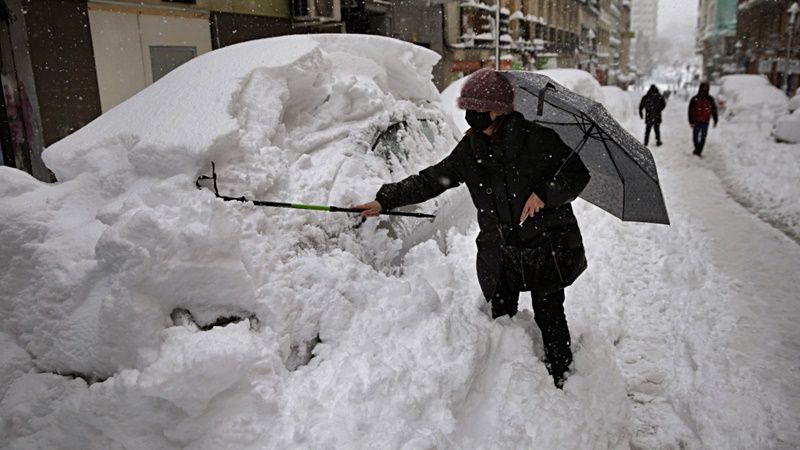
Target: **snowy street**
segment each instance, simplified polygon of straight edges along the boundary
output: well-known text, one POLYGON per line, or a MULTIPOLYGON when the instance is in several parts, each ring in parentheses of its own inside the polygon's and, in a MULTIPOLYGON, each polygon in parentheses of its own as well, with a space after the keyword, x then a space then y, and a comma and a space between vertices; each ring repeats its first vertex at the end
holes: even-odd
MULTIPOLYGON (((797 367, 800 362, 800 304, 796 285, 800 256, 800 245, 734 201, 713 172, 729 154, 727 131, 737 125, 723 122, 711 131, 703 160, 692 155, 691 131, 685 118, 686 103, 675 99, 667 107, 662 127, 663 147, 649 146, 655 156, 672 220, 670 231, 654 229, 646 234, 635 224, 616 225, 615 237, 628 233, 626 248, 638 250, 634 258, 623 258, 613 271, 653 285, 621 302, 622 316, 632 319, 619 345, 619 363, 625 370, 637 425, 636 441, 644 448, 670 448, 687 439, 696 448, 795 448, 800 442, 800 372, 797 367), (646 262, 659 259, 652 255, 638 255, 642 248, 667 255, 660 270, 641 266, 646 262)), ((589 232, 598 241, 608 235, 589 232)), ((630 127, 638 138, 642 127, 630 127)))
MULTIPOLYGON (((438 215, 434 221, 395 216, 361 221, 356 215, 304 209, 269 208, 219 198, 195 184, 214 162, 221 195, 308 205, 354 205, 372 200, 381 185, 415 174, 445 157, 462 137, 464 111, 452 112, 456 94, 437 91, 430 74, 441 56, 421 46, 387 38, 344 34, 287 36, 233 45, 190 60, 136 95, 45 150, 42 158, 59 182, 46 184, 19 170, 0 166, 0 425, 0 448, 145 449, 790 449, 800 447, 800 298, 795 283, 800 273, 800 144, 777 143, 769 136, 775 119, 788 113, 786 96, 757 75, 734 80, 721 123, 710 131, 703 159, 693 156, 686 100, 673 95, 664 111, 663 146, 651 145, 671 226, 625 222, 581 199, 573 202, 587 254, 588 269, 566 292, 565 308, 575 362, 562 390, 557 389, 543 362, 543 343, 526 294, 520 295, 520 314, 493 320, 476 277, 476 212, 463 185, 407 210, 438 215), (778 100, 764 105, 763 89, 778 100)), ((638 140, 645 126, 634 112, 642 93, 601 85, 587 72, 575 69, 545 69, 554 82, 600 102, 638 140)))

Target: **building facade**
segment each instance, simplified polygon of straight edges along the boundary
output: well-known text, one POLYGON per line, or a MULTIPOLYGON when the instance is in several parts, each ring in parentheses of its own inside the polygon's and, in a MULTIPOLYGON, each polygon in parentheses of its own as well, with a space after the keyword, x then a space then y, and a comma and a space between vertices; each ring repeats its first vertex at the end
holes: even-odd
POLYGON ((631 11, 631 30, 635 32, 637 39, 655 39, 657 35, 658 15, 658 0, 632 0, 630 5, 631 11))
POLYGON ((800 11, 800 3, 792 0, 739 0, 737 9, 736 32, 733 44, 727 48, 733 55, 732 59, 741 71, 751 74, 759 74, 765 76, 775 85, 791 96, 800 85, 800 56, 798 50, 800 46, 800 37, 798 33, 800 18, 800 12, 796 12, 793 23, 791 23, 792 11, 800 11), (792 6, 797 3, 797 7, 792 6))
POLYGON ((658 0, 631 0, 630 12, 631 16, 631 29, 635 36, 633 44, 632 55, 636 65, 641 70, 648 72, 653 69, 653 62, 654 42, 657 36, 658 16, 658 0))
POLYGON ((23 170, 44 181, 52 181, 53 177, 40 159, 44 148, 68 135, 141 90, 187 60, 212 50, 247 40, 289 34, 342 31, 340 0, 238 0, 0 0, 0 54, 3 91, 0 121, 0 141, 3 164, 23 170))
MULTIPOLYGON (((445 54, 445 6, 446 0, 411 0, 397 1, 375 0, 341 0, 341 15, 345 33, 381 35, 406 41, 432 50, 440 54, 445 54)), ((440 89, 447 85, 444 62, 440 62, 433 68, 434 82, 440 89)))
POLYGON ((628 0, 476 0, 0 0, 0 70, 4 91, 0 126, 1 164, 21 169, 46 182, 54 179, 41 161, 41 150, 78 129, 155 82, 176 67, 193 58, 219 48, 254 39, 293 34, 350 32, 382 35, 407 41, 431 49, 443 56, 434 69, 434 84, 442 90, 453 80, 483 67, 496 66, 495 36, 499 34, 500 69, 580 68, 589 72, 604 84, 615 83, 627 69, 626 35, 629 31, 626 12, 628 0))
MULTIPOLYGON (((500 68, 505 69, 520 69, 531 70, 562 67, 579 68, 590 72, 603 84, 616 82, 617 75, 628 70, 627 62, 623 69, 620 62, 629 58, 629 45, 624 44, 623 37, 629 40, 630 26, 628 11, 627 0, 500 0, 500 68)), ((445 70, 448 81, 465 75, 482 67, 495 66, 495 53, 494 34, 497 10, 494 2, 484 3, 473 1, 450 0, 445 3, 445 70)))
POLYGON ((713 80, 725 75, 739 72, 743 70, 737 58, 735 45, 737 41, 736 34, 738 5, 736 0, 699 0, 698 21, 696 41, 696 52, 702 56, 705 78, 713 80))
POLYGON ((631 27, 631 0, 620 0, 619 7, 621 12, 619 25, 618 29, 621 41, 620 72, 620 83, 627 83, 632 79, 631 72, 633 71, 631 65, 631 43, 635 35, 631 27))
POLYGON ((620 6, 621 2, 617 0, 601 0, 600 16, 598 22, 598 55, 599 71, 596 71, 595 76, 602 84, 615 84, 617 75, 620 73, 620 63, 622 47, 622 43, 620 25, 622 16, 622 12, 620 6))
POLYGON ((577 68, 584 70, 596 76, 599 65, 598 58, 598 51, 599 35, 598 31, 600 15, 600 1, 586 1, 581 5, 579 18, 581 33, 581 42, 579 54, 579 60, 577 68))

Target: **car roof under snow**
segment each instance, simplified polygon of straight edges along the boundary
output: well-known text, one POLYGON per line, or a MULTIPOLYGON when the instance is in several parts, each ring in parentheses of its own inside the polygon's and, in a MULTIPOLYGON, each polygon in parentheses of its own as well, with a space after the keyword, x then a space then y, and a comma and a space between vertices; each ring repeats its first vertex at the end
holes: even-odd
POLYGON ((287 36, 251 41, 216 50, 198 57, 177 68, 149 87, 101 116, 75 133, 52 145, 44 153, 45 162, 60 180, 72 179, 85 170, 100 170, 106 165, 98 161, 98 167, 88 168, 78 163, 87 152, 106 148, 96 156, 101 160, 110 153, 160 150, 172 155, 172 160, 160 161, 161 165, 186 164, 208 153, 220 152, 244 134, 266 146, 287 127, 309 127, 319 129, 382 109, 397 110, 396 101, 404 99, 416 104, 439 101, 438 92, 432 82, 431 70, 440 57, 437 53, 413 44, 378 36, 335 34, 287 36), (328 101, 333 102, 331 117, 313 117, 320 105, 328 101))

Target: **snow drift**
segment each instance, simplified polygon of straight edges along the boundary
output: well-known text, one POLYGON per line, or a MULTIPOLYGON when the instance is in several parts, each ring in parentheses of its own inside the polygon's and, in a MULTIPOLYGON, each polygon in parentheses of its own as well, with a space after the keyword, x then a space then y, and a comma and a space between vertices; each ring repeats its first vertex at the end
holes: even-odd
POLYGON ((0 256, 6 263, 0 273, 0 339, 4 349, 0 364, 0 448, 327 448, 611 447, 625 444, 630 432, 630 406, 608 342, 589 333, 575 334, 576 371, 562 392, 555 389, 541 360, 541 339, 529 313, 495 322, 487 315, 474 272, 476 225, 462 232, 450 227, 456 190, 417 208, 441 215, 427 230, 438 239, 419 239, 420 220, 360 220, 354 216, 260 208, 244 203, 227 203, 194 184, 216 161, 221 193, 265 200, 344 205, 370 200, 381 183, 402 178, 442 158, 456 143, 430 75, 439 55, 417 46, 385 38, 348 35, 278 37, 224 48, 195 59, 69 137, 47 149, 43 158, 60 182, 45 185, 20 172, 0 166, 0 256), (405 152, 380 157, 371 151, 376 139, 395 123, 408 125, 396 135, 405 152), (415 237, 420 245, 403 249, 406 236, 415 237), (408 251, 400 265, 395 258, 408 251))
POLYGON ((724 107, 720 112, 723 118, 731 122, 741 123, 746 122, 771 122, 774 117, 784 114, 788 111, 788 101, 785 95, 777 88, 769 83, 765 77, 757 75, 729 75, 721 78, 718 100, 724 107))

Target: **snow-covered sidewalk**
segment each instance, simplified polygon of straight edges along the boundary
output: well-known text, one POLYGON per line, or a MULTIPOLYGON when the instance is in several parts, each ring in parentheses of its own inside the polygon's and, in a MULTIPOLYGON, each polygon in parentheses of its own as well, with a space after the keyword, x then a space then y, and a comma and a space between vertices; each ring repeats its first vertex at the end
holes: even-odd
MULTIPOLYGON (((665 146, 652 146, 673 223, 671 229, 636 238, 626 248, 637 253, 615 269, 627 277, 642 270, 642 247, 666 254, 661 270, 648 281, 655 283, 619 306, 630 320, 619 344, 619 361, 628 376, 629 394, 633 400, 637 432, 633 442, 645 448, 669 448, 687 444, 691 448, 796 448, 800 443, 800 372, 797 367, 800 362, 800 298, 796 286, 800 255, 800 245, 757 217, 730 197, 714 171, 731 143, 721 131, 725 125, 711 131, 703 160, 692 156, 691 130, 685 120, 686 102, 672 101, 666 111, 662 131, 665 146)), ((596 233, 589 233, 591 241, 600 238, 596 233)))

